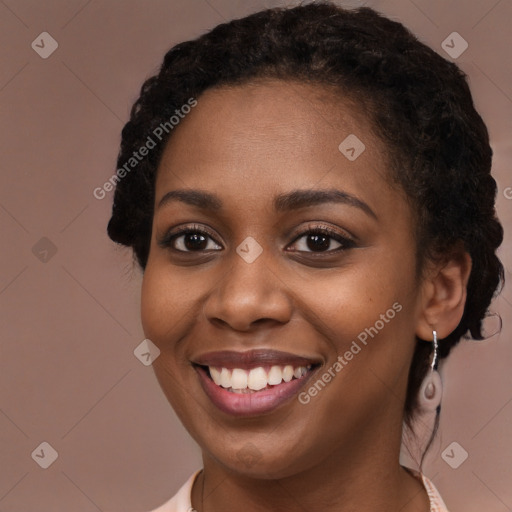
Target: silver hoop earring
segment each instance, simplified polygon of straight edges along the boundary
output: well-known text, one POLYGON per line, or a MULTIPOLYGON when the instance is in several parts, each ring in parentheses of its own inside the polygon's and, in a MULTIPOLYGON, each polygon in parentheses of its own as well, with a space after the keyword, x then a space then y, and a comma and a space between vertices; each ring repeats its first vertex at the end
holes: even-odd
POLYGON ((422 383, 419 394, 419 402, 421 410, 425 412, 433 412, 439 407, 442 396, 442 383, 439 372, 436 370, 437 365, 438 353, 437 332, 433 329, 433 345, 434 351, 430 366, 429 372, 422 383))

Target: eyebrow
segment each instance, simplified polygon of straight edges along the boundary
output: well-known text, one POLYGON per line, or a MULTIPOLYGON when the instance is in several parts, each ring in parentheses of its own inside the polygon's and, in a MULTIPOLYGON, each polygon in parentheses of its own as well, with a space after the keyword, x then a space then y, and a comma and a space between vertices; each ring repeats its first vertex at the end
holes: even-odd
MULTIPOLYGON (((273 204, 275 212, 284 212, 319 205, 325 203, 337 203, 349 205, 360 209, 373 218, 377 220, 377 215, 365 202, 351 194, 335 189, 302 190, 298 189, 290 192, 277 195, 274 199, 273 204)), ((222 208, 223 204, 220 198, 214 194, 202 190, 194 189, 180 189, 167 192, 158 203, 157 210, 174 201, 179 201, 198 208, 206 210, 218 211, 222 208)))

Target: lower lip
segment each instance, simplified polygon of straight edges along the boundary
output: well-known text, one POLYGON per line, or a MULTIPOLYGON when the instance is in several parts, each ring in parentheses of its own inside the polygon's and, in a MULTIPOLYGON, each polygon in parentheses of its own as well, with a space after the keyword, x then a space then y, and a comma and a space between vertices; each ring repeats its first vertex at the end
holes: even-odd
POLYGON ((267 389, 250 393, 235 393, 216 385, 203 368, 196 367, 203 389, 212 402, 222 411, 228 414, 236 416, 254 416, 269 413, 295 396, 310 378, 314 371, 310 371, 306 375, 299 379, 294 379, 289 382, 285 382, 267 389))

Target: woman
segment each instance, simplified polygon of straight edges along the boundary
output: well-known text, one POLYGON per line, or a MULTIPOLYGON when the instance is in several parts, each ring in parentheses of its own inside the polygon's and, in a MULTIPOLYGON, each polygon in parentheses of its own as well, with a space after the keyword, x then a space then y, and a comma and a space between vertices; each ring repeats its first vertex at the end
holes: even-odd
POLYGON ((481 322, 504 273, 495 252, 504 237, 494 209, 496 185, 490 173, 492 154, 485 125, 475 110, 463 72, 421 43, 401 25, 367 8, 348 11, 327 2, 284 9, 268 10, 221 25, 196 40, 178 44, 167 53, 158 75, 147 80, 123 130, 116 192, 108 233, 115 242, 131 247, 143 271, 142 322, 145 334, 161 351, 153 364, 159 383, 181 421, 202 449, 204 468, 192 475, 179 492, 156 511, 272 510, 443 511, 447 508, 429 478, 398 463, 403 427, 411 428, 415 415, 440 411, 441 381, 436 367, 466 332, 481 340, 481 322), (126 164, 137 157, 136 169, 126 164))

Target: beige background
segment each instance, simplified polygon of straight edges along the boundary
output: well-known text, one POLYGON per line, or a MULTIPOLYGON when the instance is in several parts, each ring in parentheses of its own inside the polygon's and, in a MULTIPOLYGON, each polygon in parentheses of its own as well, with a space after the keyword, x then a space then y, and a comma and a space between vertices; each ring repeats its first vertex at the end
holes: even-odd
MULTIPOLYGON (((168 48, 181 40, 193 38, 222 21, 267 7, 291 2, 247 0, 48 0, 1 0, 0 5, 0 219, 1 241, 0 262, 0 512, 108 511, 143 512, 167 500, 200 464, 200 455, 168 405, 149 366, 144 366, 132 353, 144 338, 139 322, 139 273, 132 269, 130 253, 115 248, 105 234, 113 193, 99 201, 91 193, 114 173, 120 133, 143 80, 155 72, 168 48), (60 45, 51 56, 43 60, 30 46, 46 30, 60 45), (47 441, 59 456, 46 470, 36 463, 41 443, 47 441)), ((510 283, 493 307, 503 315, 503 332, 482 343, 467 342, 457 348, 442 370, 445 386, 441 431, 427 461, 426 471, 441 491, 451 512, 504 512, 512 509, 512 383, 511 375, 512 289, 510 283), (470 455, 457 469, 452 469, 440 454, 455 441, 470 455)), ((512 198, 511 160, 512 72, 510 65, 512 0, 371 0, 365 3, 404 23, 422 39, 446 57, 440 43, 455 30, 470 44, 457 61, 469 75, 476 103, 488 125, 495 154, 494 173, 499 183, 498 210, 507 232, 501 255, 511 280, 512 198)))

